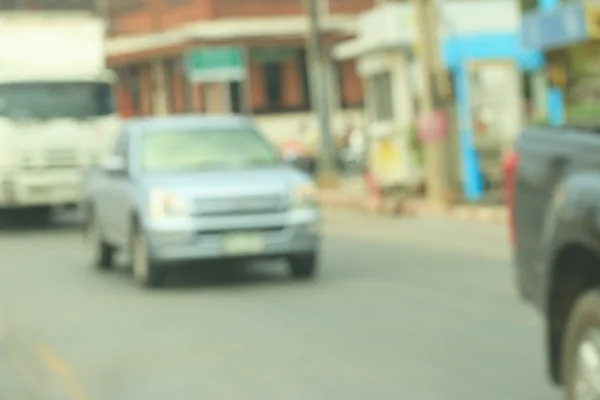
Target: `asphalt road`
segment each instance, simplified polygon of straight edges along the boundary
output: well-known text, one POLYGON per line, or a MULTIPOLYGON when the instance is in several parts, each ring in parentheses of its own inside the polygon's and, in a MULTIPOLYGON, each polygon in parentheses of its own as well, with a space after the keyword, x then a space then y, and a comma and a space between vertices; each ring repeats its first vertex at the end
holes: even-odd
POLYGON ((290 282, 281 265, 263 265, 245 269, 178 273, 164 290, 149 292, 135 287, 125 267, 110 273, 95 272, 87 265, 79 235, 69 227, 18 229, 12 226, 0 231, 0 399, 89 400, 219 399, 270 400, 365 400, 403 399, 418 400, 559 400, 562 396, 546 382, 543 363, 541 319, 512 293, 505 227, 437 219, 387 219, 339 212, 328 215, 322 273, 315 283, 290 282))

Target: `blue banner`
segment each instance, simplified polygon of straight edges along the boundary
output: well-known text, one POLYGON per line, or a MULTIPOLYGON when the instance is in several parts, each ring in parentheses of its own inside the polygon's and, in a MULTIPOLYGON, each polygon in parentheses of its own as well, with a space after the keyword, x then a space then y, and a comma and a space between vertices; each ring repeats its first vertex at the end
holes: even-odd
POLYGON ((572 44, 585 41, 590 38, 586 20, 586 10, 583 4, 579 3, 571 3, 559 7, 551 11, 541 11, 531 12, 524 15, 522 23, 522 38, 526 48, 538 50, 547 50, 559 48, 572 44))

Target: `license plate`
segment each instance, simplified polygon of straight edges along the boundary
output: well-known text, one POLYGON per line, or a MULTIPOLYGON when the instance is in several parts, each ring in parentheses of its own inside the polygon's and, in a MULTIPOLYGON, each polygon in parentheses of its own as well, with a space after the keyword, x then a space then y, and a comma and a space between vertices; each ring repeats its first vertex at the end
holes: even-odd
POLYGON ((223 241, 223 248, 225 253, 231 255, 245 255, 258 254, 264 252, 266 245, 264 235, 260 233, 241 233, 239 234, 232 234, 224 236, 223 241))

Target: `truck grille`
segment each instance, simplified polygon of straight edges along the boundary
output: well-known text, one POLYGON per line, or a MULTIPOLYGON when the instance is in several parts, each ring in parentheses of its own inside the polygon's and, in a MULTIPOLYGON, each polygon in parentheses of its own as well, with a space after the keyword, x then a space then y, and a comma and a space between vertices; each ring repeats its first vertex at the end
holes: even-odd
POLYGON ((45 153, 45 157, 44 164, 48 167, 53 168, 57 168, 74 167, 78 165, 77 153, 75 151, 66 149, 53 149, 55 150, 50 150, 45 153))
POLYGON ((40 153, 33 153, 27 154, 21 157, 21 166, 25 169, 29 170, 40 169, 51 169, 72 168, 77 167, 80 165, 77 152, 72 150, 50 150, 40 153))
POLYGON ((257 195, 255 196, 249 196, 229 197, 202 199, 197 199, 194 203, 194 210, 196 215, 239 215, 258 214, 279 212, 284 211, 287 207, 286 199, 280 195, 257 195))

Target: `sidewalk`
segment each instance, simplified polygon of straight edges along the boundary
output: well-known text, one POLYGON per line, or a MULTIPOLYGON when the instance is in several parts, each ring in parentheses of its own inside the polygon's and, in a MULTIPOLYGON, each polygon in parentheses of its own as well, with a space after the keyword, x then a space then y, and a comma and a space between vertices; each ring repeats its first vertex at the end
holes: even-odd
POLYGON ((507 211, 505 206, 492 205, 464 204, 458 205, 448 208, 442 208, 429 204, 423 199, 403 199, 396 201, 383 201, 369 194, 362 177, 344 180, 339 188, 333 189, 320 189, 320 200, 322 205, 327 208, 349 209, 377 214, 392 215, 425 216, 447 216, 459 219, 502 224, 507 222, 507 211))

